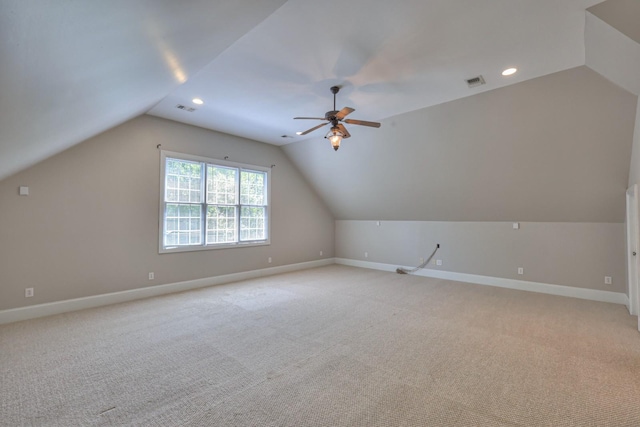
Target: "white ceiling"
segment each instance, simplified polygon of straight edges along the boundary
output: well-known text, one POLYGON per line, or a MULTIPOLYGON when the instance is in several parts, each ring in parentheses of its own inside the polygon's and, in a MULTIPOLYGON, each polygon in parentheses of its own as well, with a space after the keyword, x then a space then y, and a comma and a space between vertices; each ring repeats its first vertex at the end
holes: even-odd
MULTIPOLYGON (((363 0, 322 1, 302 0, 193 0, 177 2, 168 0, 50 1, 0 0, 0 179, 145 112, 163 117, 274 144, 292 143, 302 138, 280 138, 313 126, 314 122, 293 121, 295 115, 322 115, 333 106, 329 87, 336 84, 344 86, 338 97, 338 108, 347 105, 357 109, 350 117, 367 120, 381 119, 585 64, 585 9, 601 2, 597 0, 412 0, 379 1, 363 0), (175 109, 176 104, 192 105, 189 100, 197 96, 206 102, 193 113, 175 109), (469 90, 464 80, 482 74, 488 84, 469 90), (499 71, 513 65, 521 70, 514 76, 504 79, 499 71)), ((352 125, 349 129, 354 137, 362 130, 352 125)))
MULTIPOLYGON (((538 0, 532 1, 494 0, 479 2, 475 0, 408 0, 382 1, 359 0, 339 1, 288 0, 283 6, 213 60, 195 76, 172 92, 151 110, 150 114, 278 145, 304 139, 294 133, 315 126, 316 122, 293 121, 294 116, 323 116, 332 106, 331 85, 344 86, 337 99, 337 109, 348 106, 358 110, 349 117, 367 120, 377 120, 584 64, 584 35, 585 9, 599 1, 591 0, 538 0), (201 97, 207 103, 191 113, 175 108, 177 104, 190 105, 193 97, 201 97), (482 74, 488 84, 470 90, 464 80, 482 74), (501 70, 512 66, 519 67, 519 73, 509 78, 501 77, 501 70), (283 134, 296 138, 282 138, 283 134)), ((305 138, 323 136, 325 132, 319 131, 305 138)), ((357 136, 358 129, 349 128, 357 136)))
POLYGON ((286 0, 182 0, 118 0, 100 1, 56 0, 0 0, 0 179, 31 165, 99 133, 144 113, 178 86, 191 78, 204 66, 277 9, 286 0))

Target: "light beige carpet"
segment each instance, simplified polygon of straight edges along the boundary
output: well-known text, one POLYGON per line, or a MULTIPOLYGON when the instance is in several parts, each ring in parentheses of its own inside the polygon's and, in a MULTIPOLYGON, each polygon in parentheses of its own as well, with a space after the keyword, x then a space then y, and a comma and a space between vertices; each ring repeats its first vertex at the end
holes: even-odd
POLYGON ((640 335, 624 306, 340 266, 331 266, 0 326, 0 426, 504 426, 640 426, 640 335))

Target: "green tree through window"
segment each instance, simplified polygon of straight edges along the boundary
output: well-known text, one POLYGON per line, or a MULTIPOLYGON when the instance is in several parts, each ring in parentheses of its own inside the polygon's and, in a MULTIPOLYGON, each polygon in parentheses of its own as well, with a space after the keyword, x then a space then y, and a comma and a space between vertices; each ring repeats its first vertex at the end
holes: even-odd
POLYGON ((241 244, 261 244, 268 243, 268 188, 269 170, 264 168, 233 164, 232 163, 163 153, 164 170, 162 212, 163 216, 161 235, 161 251, 209 248, 231 246, 241 244))

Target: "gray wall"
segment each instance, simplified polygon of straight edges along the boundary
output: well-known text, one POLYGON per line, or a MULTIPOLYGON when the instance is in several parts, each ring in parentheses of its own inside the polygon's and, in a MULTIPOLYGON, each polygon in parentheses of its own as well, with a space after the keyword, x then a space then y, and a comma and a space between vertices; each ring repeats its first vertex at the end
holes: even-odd
POLYGON ((0 309, 5 309, 194 279, 334 257, 334 221, 331 214, 280 148, 273 146, 148 116, 141 116, 0 182, 0 309), (272 171, 271 246, 226 249, 158 255, 158 235, 160 159, 156 144, 162 144, 162 149, 215 158, 229 157, 232 161, 267 166, 276 164, 272 171), (18 195, 18 186, 29 186, 31 195, 26 197, 18 195), (24 290, 28 287, 35 287, 35 298, 24 299, 24 290), (155 280, 149 282, 147 274, 155 272, 155 280), (273 258, 273 264, 266 263, 268 256, 273 258))
POLYGON ((442 267, 430 264, 428 268, 454 272, 471 274, 626 293, 625 246, 625 229, 622 223, 556 223, 522 222, 517 230, 513 229, 511 222, 470 222, 380 221, 379 227, 375 221, 337 220, 336 225, 336 257, 405 266, 418 266, 421 257, 427 258, 438 242, 442 245, 434 257, 443 261, 442 267), (604 276, 612 276, 612 285, 604 285, 604 276), (524 267, 524 275, 517 275, 518 267, 524 267), (363 255, 368 251, 368 259, 363 255))
MULTIPOLYGON (((285 152, 298 166, 328 204, 336 219, 336 257, 348 258, 369 261, 397 265, 416 266, 440 242, 443 266, 437 268, 448 271, 626 293, 625 246, 625 192, 628 181, 638 98, 583 66, 383 120, 380 130, 350 126, 351 136, 335 154, 322 137, 285 146, 285 152), (612 276, 613 285, 604 285, 604 276, 612 276), (512 230, 512 222, 521 222, 521 230, 512 230), (524 267, 525 275, 517 275, 517 267, 524 267), (375 220, 382 220, 381 226, 375 226, 375 220)), ((640 176, 640 161, 635 160, 631 176, 640 176)))

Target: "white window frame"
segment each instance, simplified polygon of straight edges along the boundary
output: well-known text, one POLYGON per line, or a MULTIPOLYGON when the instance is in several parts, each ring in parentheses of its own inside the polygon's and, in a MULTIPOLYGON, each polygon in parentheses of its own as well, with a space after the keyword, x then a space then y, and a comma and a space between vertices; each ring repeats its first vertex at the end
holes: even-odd
MULTIPOLYGON (((161 150, 159 213, 159 238, 158 243, 159 253, 173 253, 223 249, 260 246, 270 245, 271 225, 270 216, 271 198, 271 168, 249 164, 240 163, 224 160, 168 151, 161 150), (266 239, 250 241, 240 241, 240 212, 238 212, 237 223, 237 242, 225 243, 206 244, 206 169, 208 165, 236 168, 239 172, 243 170, 262 172, 266 173, 266 208, 265 229, 266 239), (167 158, 203 163, 203 172, 201 192, 202 197, 200 202, 202 215, 201 222, 201 229, 202 235, 201 244, 197 245, 164 246, 165 208, 166 164, 167 158)), ((241 200, 238 198, 236 206, 241 210, 241 200)), ((238 181, 241 176, 238 172, 238 181)))

